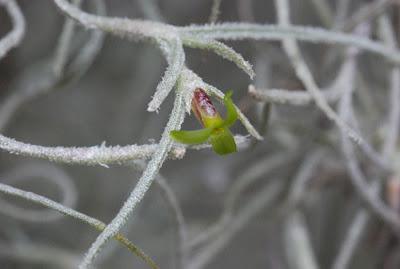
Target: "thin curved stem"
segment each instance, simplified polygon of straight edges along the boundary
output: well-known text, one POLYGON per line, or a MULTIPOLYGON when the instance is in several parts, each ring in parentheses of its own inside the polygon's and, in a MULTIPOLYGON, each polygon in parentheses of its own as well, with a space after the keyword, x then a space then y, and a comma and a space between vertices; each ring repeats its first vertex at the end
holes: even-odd
POLYGON ((17 1, 11 0, 0 0, 0 5, 4 6, 11 17, 13 28, 11 32, 10 32, 4 37, 0 41, 0 59, 4 57, 11 49, 19 45, 25 33, 25 20, 21 11, 19 7, 16 2, 17 1))
POLYGON ((346 34, 321 28, 297 26, 288 26, 268 24, 260 25, 262 24, 234 23, 223 23, 214 25, 195 25, 178 28, 184 41, 186 36, 189 38, 195 37, 202 38, 228 40, 282 40, 289 37, 301 41, 306 41, 314 43, 319 43, 352 46, 378 54, 384 57, 391 62, 400 63, 400 55, 399 51, 388 47, 381 43, 373 41, 369 39, 358 37, 351 34, 346 34))
POLYGON ((210 226, 204 231, 188 242, 187 247, 192 249, 210 242, 225 230, 232 220, 237 202, 244 190, 249 186, 253 184, 258 180, 262 179, 277 168, 286 163, 293 157, 291 154, 285 153, 281 153, 261 160, 252 165, 242 173, 238 177, 234 182, 234 183, 227 193, 224 203, 224 210, 216 222, 210 226))
MULTIPOLYGON (((99 231, 103 231, 106 226, 103 222, 67 207, 63 205, 53 201, 45 197, 38 195, 34 193, 25 191, 0 183, 0 192, 10 195, 22 198, 43 206, 53 209, 65 215, 79 220, 89 225, 99 231)), ((136 246, 121 234, 118 233, 113 236, 114 239, 118 241, 126 247, 132 252, 136 255, 142 259, 153 269, 157 269, 158 267, 152 259, 144 253, 141 249, 136 246)))
POLYGON ((251 64, 243 58, 244 57, 233 49, 221 42, 212 39, 210 40, 200 38, 194 39, 186 38, 183 44, 188 47, 202 49, 211 51, 225 59, 226 59, 234 63, 237 67, 241 69, 248 74, 251 79, 253 79, 255 75, 254 71, 251 64))
MULTIPOLYGON (((181 206, 176 195, 171 187, 167 181, 167 179, 160 174, 158 174, 155 182, 161 193, 168 207, 172 214, 173 218, 175 222, 176 232, 176 256, 177 268, 184 269, 186 264, 187 252, 186 248, 185 243, 187 239, 187 230, 186 225, 181 206)), ((138 170, 142 171, 146 168, 145 162, 141 161, 136 161, 133 163, 133 167, 138 170)))
POLYGON ((0 243, 0 256, 2 258, 2 263, 4 263, 4 258, 7 260, 14 259, 19 262, 23 261, 31 263, 31 268, 35 263, 40 266, 44 266, 45 263, 49 267, 63 269, 70 269, 76 267, 80 259, 80 255, 73 253, 67 249, 63 249, 56 247, 53 245, 46 245, 34 243, 8 242, 6 243, 0 243))
POLYGON ((157 86, 155 93, 151 101, 148 105, 147 110, 151 112, 158 111, 161 105, 166 98, 172 90, 177 81, 182 70, 184 66, 185 59, 185 55, 180 38, 175 38, 169 42, 161 42, 166 45, 160 47, 166 55, 169 65, 166 70, 160 82, 157 86))
POLYGON ((352 257, 354 253, 356 248, 359 243, 365 229, 371 217, 367 209, 361 208, 357 213, 353 219, 348 229, 344 238, 344 241, 340 247, 340 251, 336 257, 333 264, 331 268, 334 269, 346 269, 350 263, 352 257))
MULTIPOLYGON (((373 213, 382 218, 385 222, 389 224, 395 232, 400 233, 400 219, 396 211, 390 209, 369 187, 369 185, 358 164, 355 156, 353 147, 348 138, 344 133, 341 133, 341 143, 342 151, 346 160, 346 166, 352 183, 355 189, 359 195, 363 200, 371 209, 373 213)), ((350 109, 352 97, 352 91, 347 91, 349 92, 345 93, 340 102, 339 108, 339 112, 343 119, 348 119, 351 115, 351 109, 350 109)))
POLYGON ((364 22, 369 21, 373 18, 384 12, 388 7, 396 1, 397 0, 376 0, 364 5, 353 14, 352 14, 350 18, 344 21, 343 24, 336 25, 335 28, 340 29, 347 32, 351 31, 357 27, 359 25, 364 22))
MULTIPOLYGON (((98 146, 86 147, 63 147, 59 146, 55 147, 50 147, 28 144, 0 135, 0 149, 7 151, 13 154, 49 160, 62 163, 88 165, 101 165, 106 166, 112 164, 123 164, 138 159, 146 159, 151 157, 158 148, 157 144, 138 145, 116 146, 107 147, 103 144, 98 146)), ((170 152, 170 156, 180 158, 183 156, 184 148, 180 147, 177 147, 170 152)))
MULTIPOLYGON (((294 38, 288 37, 282 40, 283 47, 289 58, 298 77, 302 82, 307 90, 313 98, 316 104, 325 115, 336 124, 339 129, 343 132, 361 148, 367 156, 383 169, 388 169, 387 163, 384 161, 364 139, 361 135, 340 118, 338 114, 330 107, 316 83, 308 67, 303 58, 297 43, 294 38)), ((280 24, 285 27, 290 26, 289 13, 289 3, 285 0, 280 1, 276 1, 278 17, 280 24)))
POLYGON ((215 256, 223 249, 244 226, 258 214, 260 214, 262 210, 271 205, 281 191, 284 185, 282 181, 278 180, 275 180, 263 188, 256 194, 251 199, 235 216, 222 233, 214 240, 208 244, 191 259, 188 268, 193 269, 199 269, 203 268, 210 263, 215 256))
POLYGON ((115 217, 111 222, 98 237, 89 249, 79 267, 81 269, 87 268, 92 265, 93 261, 104 246, 112 237, 116 235, 121 228, 127 221, 133 210, 142 199, 156 177, 172 146, 172 141, 170 137, 170 132, 173 130, 178 130, 183 122, 185 111, 184 98, 181 90, 177 90, 174 106, 169 120, 161 138, 160 143, 138 182, 126 201, 115 217))
MULTIPOLYGON (((390 76, 390 87, 388 99, 389 106, 389 110, 387 114, 386 125, 387 131, 384 140, 382 148, 382 154, 386 160, 390 160, 393 156, 396 150, 396 146, 399 138, 400 126, 400 69, 398 66, 394 66, 391 71, 390 76)), ((380 33, 381 31, 382 38, 389 47, 397 48, 396 36, 395 32, 387 16, 381 16, 379 19, 380 33)))
POLYGON ((183 27, 177 27, 166 24, 140 20, 134 20, 97 16, 86 13, 78 9, 64 0, 54 0, 57 5, 63 12, 77 21, 86 27, 98 29, 124 37, 137 39, 150 38, 151 40, 181 38, 184 44, 187 39, 213 39, 236 40, 248 39, 255 40, 282 40, 289 37, 294 39, 318 43, 337 44, 357 47, 378 54, 395 63, 400 63, 400 53, 396 50, 388 47, 381 43, 372 41, 368 39, 320 28, 296 26, 240 23, 228 23, 205 25, 194 25, 183 27))
MULTIPOLYGON (((72 21, 68 20, 59 38, 58 44, 55 50, 56 54, 55 59, 48 59, 41 62, 37 62, 30 65, 15 80, 15 86, 10 88, 10 94, 0 105, 0 130, 3 132, 10 120, 21 106, 30 100, 40 95, 56 89, 77 80, 83 74, 84 74, 91 65, 96 57, 102 45, 104 37, 104 33, 97 30, 91 31, 89 39, 73 59, 67 59, 70 53, 67 52, 69 47, 64 42, 69 38, 73 38, 73 32, 72 21), (68 60, 72 60, 70 64, 66 65, 68 60)), ((91 0, 94 5, 94 9, 97 14, 105 14, 104 2, 101 0, 91 0)), ((68 43, 72 42, 69 39, 68 43)))
MULTIPOLYGON (((286 104, 296 106, 303 106, 308 105, 314 101, 313 97, 308 92, 300 90, 296 90, 276 89, 256 89, 253 85, 249 85, 248 90, 249 95, 257 101, 262 102, 280 104, 286 104)), ((337 88, 329 89, 321 91, 328 102, 334 102, 338 100, 341 94, 341 93, 337 88)))
MULTIPOLYGON (((65 24, 64 22, 62 33, 58 42, 58 45, 55 53, 53 66, 53 70, 56 76, 59 77, 63 72, 67 61, 71 43, 75 30, 75 22, 71 19, 66 19, 65 24)), ((71 3, 78 7, 81 5, 82 0, 75 0, 71 3)))
POLYGON ((88 28, 101 30, 105 32, 109 32, 125 38, 138 40, 145 39, 149 39, 155 41, 159 38, 168 40, 177 37, 175 27, 168 25, 156 22, 141 20, 134 20, 118 18, 110 18, 102 16, 97 16, 84 12, 73 5, 64 0, 54 0, 55 3, 61 11, 84 26, 88 28))
POLYGON ((209 22, 212 23, 216 23, 218 19, 220 12, 220 8, 222 1, 223 0, 213 0, 211 11, 209 18, 209 22))
MULTIPOLYGON (((347 231, 342 244, 338 253, 332 264, 332 269, 344 269, 348 268, 356 250, 365 232, 368 223, 371 218, 371 214, 366 208, 361 208, 356 213, 347 231)), ((392 131, 397 132, 392 129, 387 132, 388 134, 382 147, 382 155, 385 160, 388 160, 392 150, 387 148, 389 144, 393 146, 392 131)), ((341 109, 342 117, 351 117, 351 111, 348 105, 351 100, 348 91, 345 98, 341 103, 341 109)), ((397 128, 399 123, 392 122, 394 118, 398 117, 396 108, 391 107, 391 109, 388 118, 390 128, 397 128)), ((381 187, 381 182, 375 181, 368 188, 371 193, 371 197, 374 196, 378 197, 381 187)), ((356 161, 352 159, 351 170, 353 170, 351 177, 358 176, 356 177, 363 176, 357 167, 356 161)), ((353 80, 350 76, 347 84, 348 90, 351 94, 352 90, 353 80)), ((384 27, 385 31, 390 31, 391 27, 389 23, 384 23, 384 27)), ((350 149, 347 154, 349 159, 354 157, 350 149)), ((392 103, 398 102, 396 100, 389 101, 392 103)), ((392 93, 397 91, 397 89, 392 89, 392 93)), ((392 43, 387 45, 394 45, 394 39, 392 43)), ((396 79, 391 81, 397 83, 396 79)), ((394 35, 389 35, 389 37, 394 37, 394 35)), ((396 66, 393 71, 397 69, 396 66)), ((350 169, 349 165, 348 169, 350 169)))
POLYGON ((177 239, 176 255, 177 261, 177 268, 183 269, 186 268, 187 251, 185 245, 187 238, 187 232, 185 220, 179 203, 176 196, 166 180, 163 176, 159 174, 157 178, 156 182, 159 187, 172 212, 173 212, 176 229, 177 239))
MULTIPOLYGON (((61 195, 60 204, 66 207, 71 208, 75 207, 77 202, 77 190, 72 178, 64 171, 54 166, 42 164, 32 164, 28 165, 22 165, 0 176, 3 178, 2 183, 13 184, 23 181, 38 179, 47 181, 46 186, 53 185, 57 186, 61 195)), ((63 216, 51 210, 47 210, 27 209, 13 204, 1 198, 0 199, 0 212, 5 215, 10 216, 16 219, 31 222, 48 222, 58 220, 63 216)))

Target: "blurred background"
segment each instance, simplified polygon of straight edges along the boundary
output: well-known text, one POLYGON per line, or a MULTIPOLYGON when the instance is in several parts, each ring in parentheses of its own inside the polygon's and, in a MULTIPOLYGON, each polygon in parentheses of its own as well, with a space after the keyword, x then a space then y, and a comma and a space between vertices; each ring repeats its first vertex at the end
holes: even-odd
MULTIPOLYGON (((352 185, 342 148, 341 136, 337 127, 311 102, 301 105, 258 102, 248 94, 248 86, 253 83, 257 89, 284 89, 290 91, 304 91, 304 86, 296 76, 290 61, 278 41, 238 41, 226 42, 253 64, 257 76, 253 82, 233 64, 210 52, 185 48, 186 65, 206 81, 224 91, 232 89, 234 102, 264 136, 264 141, 252 141, 237 153, 221 157, 208 149, 187 151, 183 159, 165 161, 161 173, 181 208, 185 223, 184 265, 180 263, 176 218, 165 197, 165 191, 157 184, 153 185, 123 230, 124 234, 151 257, 162 268, 375 268, 400 268, 399 244, 393 229, 366 205, 352 185)), ((129 41, 106 34, 103 41, 77 24, 71 43, 71 52, 66 64, 68 75, 56 82, 48 75, 49 65, 54 60, 65 18, 51 0, 17 0, 26 20, 26 33, 21 44, 0 61, 1 134, 28 143, 47 146, 77 146, 146 144, 158 141, 168 119, 173 99, 171 94, 158 113, 147 112, 146 108, 167 65, 159 50, 147 43, 129 41), (86 68, 73 69, 73 63, 82 48, 96 41, 100 48, 86 68)), ((0 151, 0 182, 48 197, 107 223, 111 221, 137 182, 142 172, 127 166, 112 165, 108 167, 59 164, 0 151)), ((74 268, 99 233, 78 221, 17 198, 0 195, 0 268, 74 268)), ((291 0, 291 20, 293 24, 322 27, 351 33, 357 26, 366 25, 370 30, 367 37, 382 42, 380 21, 386 21, 394 31, 397 44, 400 7, 396 1, 338 0, 291 0), (364 8, 368 13, 354 24, 354 19, 364 8)), ((388 127, 386 120, 391 110, 390 96, 393 83, 392 65, 379 56, 361 52, 356 59, 353 108, 360 134, 380 153, 388 127)), ((161 20, 175 26, 208 23, 213 1, 179 0, 106 0, 107 16, 161 20)), ((300 43, 302 53, 318 85, 324 90, 333 88, 348 56, 344 46, 300 43)), ((276 24, 277 20, 273 1, 251 0, 222 0, 218 22, 250 22, 276 24)), ((378 182, 381 200, 397 211, 399 191, 398 174, 383 172, 357 148, 355 158, 366 178, 378 182)), ((96 263, 97 268, 150 268, 143 261, 115 242, 109 242, 96 263)), ((12 29, 9 14, 0 8, 0 38, 12 29)), ((183 129, 200 128, 192 114, 186 118, 183 129)), ((232 129, 235 134, 248 135, 239 122, 232 129)), ((93 8, 84 1, 82 9, 93 13, 93 8)), ((396 143, 390 160, 400 153, 396 143)), ((338 98, 333 98, 332 107, 337 108, 338 98)), ((396 163, 389 162, 393 171, 396 163)))

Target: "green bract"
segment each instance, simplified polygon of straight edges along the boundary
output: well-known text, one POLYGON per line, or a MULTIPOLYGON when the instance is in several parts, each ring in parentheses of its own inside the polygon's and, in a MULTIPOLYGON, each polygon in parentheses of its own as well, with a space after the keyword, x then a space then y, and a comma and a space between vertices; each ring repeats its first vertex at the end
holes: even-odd
POLYGON ((232 134, 229 129, 230 126, 232 126, 238 117, 235 107, 231 98, 233 92, 229 91, 224 98, 224 104, 226 108, 226 118, 222 119, 217 113, 213 118, 208 117, 206 121, 203 121, 205 128, 198 130, 185 131, 181 130, 175 130, 170 132, 171 137, 178 142, 185 144, 199 144, 203 143, 210 142, 214 151, 218 154, 223 155, 229 154, 237 151, 236 145, 232 134))

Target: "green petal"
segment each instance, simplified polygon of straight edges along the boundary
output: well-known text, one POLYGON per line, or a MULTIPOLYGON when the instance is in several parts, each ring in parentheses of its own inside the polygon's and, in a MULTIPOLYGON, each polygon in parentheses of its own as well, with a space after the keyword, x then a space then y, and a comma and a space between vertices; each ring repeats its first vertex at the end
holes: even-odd
POLYGON ((227 113, 226 118, 223 125, 225 127, 229 127, 234 124, 237 119, 238 119, 238 115, 235 107, 233 102, 231 98, 232 94, 232 91, 230 91, 226 93, 224 97, 224 102, 226 109, 227 113))
POLYGON ((234 138, 228 128, 224 128, 222 129, 214 130, 214 131, 211 135, 211 142, 213 149, 217 154, 224 155, 232 153, 237 151, 236 145, 234 139, 234 138))
POLYGON ((170 136, 175 140, 178 142, 185 144, 198 144, 205 143, 208 139, 210 137, 211 133, 214 130, 211 128, 204 128, 204 129, 189 131, 185 131, 179 130, 181 131, 175 130, 170 132, 170 136))
POLYGON ((215 129, 218 128, 222 127, 225 123, 225 121, 218 115, 211 117, 205 116, 207 117, 203 117, 203 120, 205 128, 215 129))

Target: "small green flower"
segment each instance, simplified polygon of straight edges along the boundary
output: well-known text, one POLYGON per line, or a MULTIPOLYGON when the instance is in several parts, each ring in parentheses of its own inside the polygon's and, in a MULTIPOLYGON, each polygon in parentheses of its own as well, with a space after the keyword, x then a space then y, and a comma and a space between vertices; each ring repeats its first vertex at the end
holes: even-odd
POLYGON ((210 142, 214 151, 218 154, 223 155, 229 154, 237 151, 236 145, 232 134, 228 128, 234 124, 238 117, 235 107, 231 98, 233 91, 229 91, 224 98, 224 104, 226 108, 226 117, 224 120, 216 110, 209 97, 204 90, 197 88, 194 93, 194 96, 192 100, 192 110, 197 118, 205 128, 199 130, 187 131, 177 130, 171 131, 170 136, 178 142, 185 144, 199 144, 207 142, 210 142))

